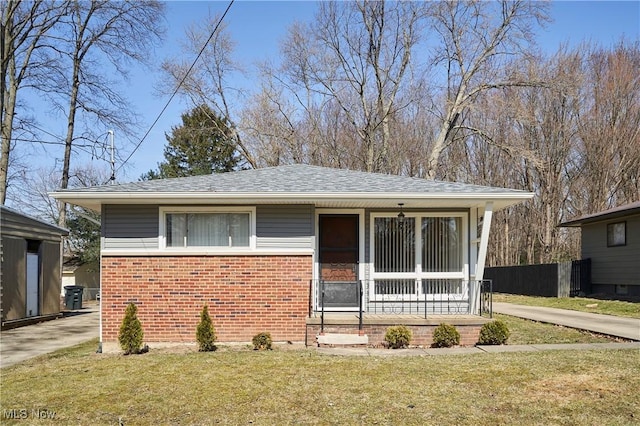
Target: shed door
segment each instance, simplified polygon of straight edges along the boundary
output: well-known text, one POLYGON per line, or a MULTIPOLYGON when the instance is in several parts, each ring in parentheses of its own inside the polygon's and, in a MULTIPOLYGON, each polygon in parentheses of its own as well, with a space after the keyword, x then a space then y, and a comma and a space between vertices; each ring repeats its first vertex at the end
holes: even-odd
POLYGON ((324 308, 355 308, 359 307, 358 274, 359 246, 359 215, 319 215, 319 231, 320 235, 319 244, 320 278, 320 292, 324 291, 324 308))
POLYGON ((39 253, 27 252, 26 271, 26 317, 30 317, 39 315, 39 263, 39 253))

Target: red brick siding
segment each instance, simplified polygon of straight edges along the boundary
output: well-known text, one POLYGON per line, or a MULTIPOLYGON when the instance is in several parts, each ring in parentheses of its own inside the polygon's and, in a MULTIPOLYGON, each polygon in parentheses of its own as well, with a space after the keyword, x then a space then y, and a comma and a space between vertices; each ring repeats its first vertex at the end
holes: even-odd
POLYGON ((160 257, 102 257, 102 282, 103 338, 104 342, 117 341, 118 332, 128 302, 136 303, 146 342, 194 342, 196 328, 203 305, 207 304, 220 342, 248 342, 258 332, 269 331, 275 341, 303 341, 305 337, 305 319, 308 315, 309 297, 309 285, 312 275, 312 257, 308 256, 164 256, 160 257))
MULTIPOLYGON (((436 327, 435 325, 408 325, 413 334, 410 344, 418 346, 430 346, 433 342, 433 332, 436 327)), ((461 337, 459 345, 466 346, 473 346, 478 342, 481 325, 455 325, 461 337)), ((362 333, 368 336, 370 345, 381 346, 384 344, 384 338, 388 325, 370 325, 364 324, 362 333)), ((325 333, 335 333, 358 334, 358 325, 325 325, 324 330, 325 333)), ((320 325, 307 325, 307 345, 312 345, 316 344, 316 336, 320 331, 320 325)))

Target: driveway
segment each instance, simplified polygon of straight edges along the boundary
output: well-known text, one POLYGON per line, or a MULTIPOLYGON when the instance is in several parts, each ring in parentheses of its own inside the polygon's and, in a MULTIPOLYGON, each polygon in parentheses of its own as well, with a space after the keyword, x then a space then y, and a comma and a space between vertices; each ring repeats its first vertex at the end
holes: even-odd
POLYGON ((95 338, 99 337, 99 305, 90 305, 80 310, 74 311, 60 318, 53 320, 0 332, 0 367, 6 367, 30 358, 82 343, 95 338))
POLYGON ((493 312, 537 321, 565 326, 569 327, 632 340, 640 341, 640 319, 588 313, 570 310, 542 307, 529 306, 506 303, 493 302, 493 312))

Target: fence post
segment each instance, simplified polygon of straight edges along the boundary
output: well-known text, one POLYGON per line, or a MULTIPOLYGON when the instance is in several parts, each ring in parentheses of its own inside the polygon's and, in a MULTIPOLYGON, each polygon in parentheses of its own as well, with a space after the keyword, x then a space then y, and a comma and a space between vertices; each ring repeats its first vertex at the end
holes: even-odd
POLYGON ((570 260, 569 262, 561 262, 557 264, 557 297, 570 297, 572 263, 570 260))

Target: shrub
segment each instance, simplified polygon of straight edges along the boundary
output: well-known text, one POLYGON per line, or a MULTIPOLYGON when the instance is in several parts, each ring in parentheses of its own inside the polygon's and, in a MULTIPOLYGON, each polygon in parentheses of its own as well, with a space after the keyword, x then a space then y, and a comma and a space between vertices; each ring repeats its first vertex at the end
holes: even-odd
POLYGON ((388 344, 390 348, 394 349, 403 348, 407 347, 412 338, 412 334, 411 330, 407 327, 403 325, 399 325, 395 326, 391 326, 387 328, 384 339, 388 344))
POLYGON ((480 335, 478 344, 485 345, 500 345, 505 344, 511 334, 508 328, 505 323, 499 320, 495 320, 484 324, 480 331, 480 335))
POLYGON ((208 306, 204 304, 200 317, 200 321, 196 330, 196 337, 199 347, 199 351, 203 352, 214 351, 217 349, 215 342, 217 338, 208 310, 208 306))
POLYGON ((451 347, 455 345, 459 345, 460 341, 460 335, 455 326, 446 323, 442 323, 437 327, 436 327, 433 333, 433 345, 431 346, 438 348, 451 347))
POLYGON ((125 355, 141 353, 144 334, 141 323, 137 317, 137 308, 134 303, 130 303, 127 307, 125 313, 119 332, 118 338, 121 347, 124 351, 125 355))
POLYGON ((266 332, 262 332, 252 337, 252 342, 255 350, 272 350, 272 339, 270 333, 266 332))

